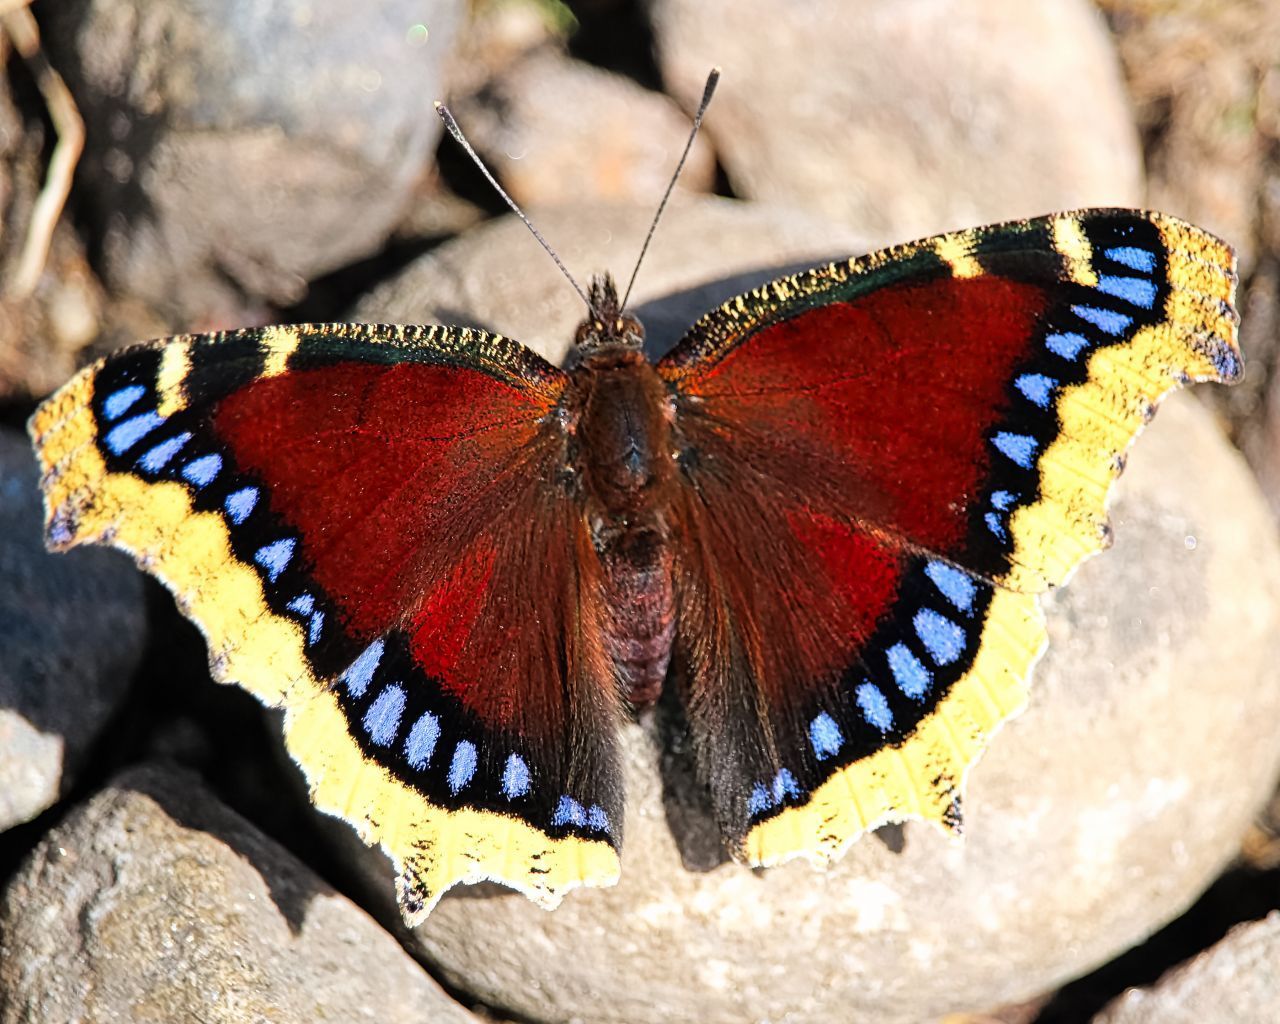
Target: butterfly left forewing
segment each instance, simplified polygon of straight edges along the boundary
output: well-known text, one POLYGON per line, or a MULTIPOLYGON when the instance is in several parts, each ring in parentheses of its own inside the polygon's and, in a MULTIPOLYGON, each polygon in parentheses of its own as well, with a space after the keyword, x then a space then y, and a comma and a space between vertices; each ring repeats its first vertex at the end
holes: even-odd
POLYGON ((87 369, 37 411, 30 426, 42 462, 51 546, 96 542, 122 547, 169 586, 208 640, 212 672, 285 711, 287 745, 308 776, 317 806, 348 819, 368 842, 382 844, 397 865, 405 917, 418 921, 449 885, 488 878, 503 882, 550 906, 576 884, 609 884, 617 874, 621 793, 613 747, 613 685, 582 607, 593 608, 593 564, 573 502, 556 483, 564 446, 551 413, 563 386, 562 373, 506 338, 460 329, 319 325, 191 336, 130 349, 87 369))
POLYGON ((734 845, 757 864, 803 855, 823 860, 876 822, 914 817, 955 825, 964 776, 998 725, 1024 703, 1025 680, 1045 640, 1035 593, 1065 580, 1078 563, 1107 543, 1106 498, 1132 439, 1166 391, 1188 380, 1234 380, 1239 374, 1232 256, 1223 243, 1175 219, 1141 212, 1085 211, 942 236, 777 281, 709 313, 658 367, 674 393, 688 490, 677 664, 683 665, 691 722, 724 827, 734 845), (704 633, 729 639, 727 666, 701 642, 704 633))

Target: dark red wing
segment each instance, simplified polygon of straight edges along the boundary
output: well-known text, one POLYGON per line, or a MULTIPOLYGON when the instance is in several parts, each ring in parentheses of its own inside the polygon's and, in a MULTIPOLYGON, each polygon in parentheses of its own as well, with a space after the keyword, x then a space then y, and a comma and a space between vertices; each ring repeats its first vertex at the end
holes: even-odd
POLYGON ((60 545, 100 539, 128 548, 174 589, 208 637, 215 673, 288 710, 290 750, 310 775, 318 804, 349 819, 370 841, 379 840, 401 867, 406 913, 419 918, 447 886, 488 876, 548 902, 575 884, 606 882, 616 873, 622 806, 613 746, 618 710, 597 624, 580 618, 599 611, 597 564, 574 499, 559 482, 566 440, 552 412, 566 380, 561 372, 505 338, 465 330, 332 325, 183 338, 121 354, 92 369, 41 410, 32 426, 50 468, 51 537, 60 545))
POLYGON ((692 424, 736 441, 734 459, 744 447, 755 470, 783 487, 803 487, 807 495, 819 481, 827 492, 821 503, 859 521, 873 522, 912 545, 938 551, 958 551, 967 538, 969 505, 986 477, 991 459, 988 430, 1006 414, 1012 368, 1026 358, 1029 339, 1049 300, 1042 288, 990 276, 969 279, 943 278, 888 286, 852 301, 818 306, 772 325, 681 384, 692 424))
POLYGON ((1230 250, 1196 229, 1157 214, 1087 211, 935 238, 775 282, 706 316, 658 367, 675 394, 677 436, 687 483, 678 579, 680 602, 677 657, 695 738, 726 833, 755 862, 834 855, 860 831, 886 820, 915 816, 955 825, 962 777, 999 723, 1022 704, 1026 676, 1045 639, 1034 594, 1058 582, 1105 541, 1105 498, 1121 456, 1161 395, 1185 379, 1233 380, 1238 374, 1230 250))

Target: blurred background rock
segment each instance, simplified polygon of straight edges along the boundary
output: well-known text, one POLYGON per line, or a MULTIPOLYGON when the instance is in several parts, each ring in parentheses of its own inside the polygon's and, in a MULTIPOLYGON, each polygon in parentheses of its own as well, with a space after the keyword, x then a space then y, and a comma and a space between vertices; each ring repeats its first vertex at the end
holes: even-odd
MULTIPOLYGON (((1237 389, 1205 388, 1163 433, 1171 507, 1152 482, 1109 571, 1130 579, 1192 513, 1212 517, 1234 559, 1205 561, 1227 594, 1256 595, 1234 624, 1133 591, 1170 643, 1207 634, 1168 675, 1143 678, 1147 694, 1199 693, 1221 736, 1241 735, 1204 766, 1187 722, 1155 713, 1113 773, 1142 782, 1140 750, 1166 747, 1187 760, 1186 787, 1113 802, 1112 838, 1162 823, 1184 826, 1112 866, 1135 871, 1129 929, 1062 934, 1067 882, 1009 883, 1020 933, 1045 940, 1038 965, 993 962, 976 930, 940 958, 925 957, 924 928, 895 916, 905 862, 947 873, 951 858, 909 825, 903 857, 870 840, 850 946, 890 934, 919 1002, 897 1002, 900 1020, 926 1006, 977 1022, 1162 1021, 1197 1006, 1195 1019, 1280 1020, 1275 916, 1280 904, 1280 797, 1255 812, 1280 754, 1271 706, 1279 680, 1263 644, 1276 614, 1273 531, 1257 492, 1280 513, 1280 63, 1280 7, 1266 0, 817 0, 790 6, 754 0, 74 0, 0 1, 0 429, 18 430, 36 403, 85 361, 130 341, 179 331, 346 317, 483 322, 559 355, 578 312, 572 294, 439 127, 430 103, 444 97, 506 188, 530 210, 579 276, 607 268, 625 275, 680 147, 707 68, 721 64, 725 77, 638 289, 655 337, 673 338, 686 311, 710 303, 716 280, 982 222, 1083 205, 1148 205, 1191 219, 1228 239, 1240 252, 1247 381, 1237 389), (1209 463, 1232 478, 1218 514, 1184 493, 1209 463), (1250 463, 1255 482, 1236 472, 1208 420, 1213 417, 1250 463)), ((75 564, 41 553, 33 473, 16 432, 0 442, 0 1021, 160 1018, 200 1019, 462 1019, 517 1010, 522 1020, 601 1019, 601 1006, 645 1005, 644 978, 605 973, 593 983, 551 965, 566 920, 589 932, 644 903, 578 903, 545 920, 517 897, 451 899, 404 955, 365 913, 396 930, 385 887, 310 814, 273 730, 250 697, 209 682, 200 638, 158 587, 100 551, 75 564)), ((833 963, 792 963, 804 923, 789 916, 757 938, 760 976, 786 969, 815 994, 805 1005, 743 1007, 716 997, 740 967, 701 925, 689 1012, 828 1018, 833 963)), ((1105 696, 1070 718, 1072 651, 1105 675, 1107 613, 1083 581, 1050 616, 1056 647, 1038 695, 1069 735, 1141 710, 1142 695, 1105 696)), ((755 912, 759 879, 721 865, 729 889, 708 896, 707 877, 675 866, 649 921, 678 958, 680 898, 701 899, 696 915, 755 912)), ((1018 744, 1037 752, 1032 716, 1010 728, 974 775, 1016 803, 1018 744)), ((895 979, 886 979, 879 1012, 875 985, 862 984, 863 1012, 892 1020, 895 979)), ((775 885, 820 895, 826 882, 804 869, 775 885)), ((1184 587, 1162 562, 1162 588, 1184 587)))

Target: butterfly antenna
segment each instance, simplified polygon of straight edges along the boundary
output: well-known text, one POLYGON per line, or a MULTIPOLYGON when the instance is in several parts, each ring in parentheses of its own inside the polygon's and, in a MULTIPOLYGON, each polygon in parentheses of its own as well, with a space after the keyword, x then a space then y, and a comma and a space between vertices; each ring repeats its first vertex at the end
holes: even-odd
POLYGON ((523 223, 553 260, 557 266, 571 284, 594 318, 599 316, 584 291, 573 277, 558 255, 516 203, 501 186, 465 137, 448 108, 441 102, 437 101, 433 105, 449 133, 465 151, 494 189, 523 223))
POLYGON ((707 78, 701 100, 695 115, 691 131, 681 156, 651 223, 634 268, 621 304, 619 309, 625 309, 639 270, 655 232, 657 226, 687 159, 719 80, 721 72, 720 67, 713 67, 707 78))

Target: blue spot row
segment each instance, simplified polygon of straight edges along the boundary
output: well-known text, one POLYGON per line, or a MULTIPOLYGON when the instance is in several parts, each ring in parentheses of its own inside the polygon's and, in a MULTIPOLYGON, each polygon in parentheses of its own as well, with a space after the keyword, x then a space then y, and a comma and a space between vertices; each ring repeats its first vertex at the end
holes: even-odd
MULTIPOLYGON (((123 455, 167 420, 156 413, 150 412, 133 417, 113 428, 104 439, 106 446, 117 456, 123 455)), ((193 438, 192 432, 184 431, 160 441, 137 458, 137 465, 142 471, 154 475, 162 473, 184 449, 193 438)), ((183 465, 180 470, 181 477, 198 488, 203 488, 214 480, 222 468, 222 457, 216 453, 198 456, 183 465)), ((104 411, 110 412, 113 400, 121 396, 124 392, 115 392, 104 404, 104 411)), ((124 391, 142 390, 137 385, 124 391)), ((124 403, 116 402, 115 407, 121 407, 124 403)))
MULTIPOLYGON (((370 742, 379 747, 390 748, 400 735, 407 697, 404 685, 389 682, 373 697, 360 722, 370 742)), ((417 772, 431 765, 442 735, 442 725, 436 713, 422 712, 409 728, 403 744, 404 761, 417 772)), ((372 684, 385 652, 385 641, 380 638, 373 641, 338 677, 338 681, 354 699, 363 698, 372 684)), ((553 825, 569 825, 605 833, 611 831, 607 813, 597 805, 586 806, 566 795, 562 797, 553 818, 553 825)), ((445 780, 451 792, 456 796, 472 783, 479 769, 479 752, 475 743, 465 739, 457 742, 453 749, 445 780)), ((513 752, 506 759, 500 782, 502 794, 510 801, 529 795, 534 782, 527 760, 513 752)), ((302 615, 319 615, 312 595, 304 594, 289 603, 288 608, 302 615)))
MULTIPOLYGON (((1098 291, 1144 309, 1152 309, 1158 294, 1158 288, 1155 282, 1146 278, 1123 275, 1100 274, 1097 286, 1098 291)), ((1133 324, 1132 317, 1114 310, 1087 304, 1072 304, 1071 311, 1080 319, 1113 337, 1119 337, 1133 324)), ((1067 360, 1073 360, 1091 344, 1085 335, 1070 331, 1056 331, 1046 334, 1045 343, 1048 350, 1067 360)), ((1138 247, 1122 246, 1106 250, 1105 256, 1136 271, 1149 273, 1155 269, 1156 263, 1154 255, 1138 247)))
MULTIPOLYGON (((102 439, 105 447, 117 456, 122 456, 168 421, 152 409, 123 420, 111 428, 102 439)), ((184 431, 161 441, 146 450, 136 461, 140 469, 156 476, 166 470, 193 438, 192 432, 184 431)), ((296 539, 285 537, 263 545, 253 555, 254 562, 262 569, 269 583, 275 583, 286 569, 295 553, 296 539)), ((206 488, 216 480, 224 468, 224 457, 217 453, 206 453, 190 459, 178 471, 181 478, 198 489, 206 488)), ((232 526, 242 526, 258 505, 262 493, 257 486, 244 486, 228 494, 223 501, 223 509, 232 526)), ((103 417, 110 422, 120 419, 147 394, 148 388, 139 384, 131 384, 112 392, 102 402, 103 417)), ((308 618, 308 642, 315 645, 323 629, 324 612, 298 612, 308 618)))
MULTIPOLYGON (((385 686, 371 702, 362 719, 362 725, 371 742, 378 746, 389 747, 397 738, 407 700, 406 692, 401 685, 393 683, 385 686)), ((428 711, 421 714, 410 728, 404 744, 405 761, 415 770, 423 770, 430 764, 442 733, 438 716, 428 711)), ((455 745, 445 782, 456 796, 474 780, 478 766, 478 749, 472 741, 462 740, 455 745)), ((370 683, 383 649, 380 639, 368 648, 340 678, 352 694, 362 695, 370 683)), ((503 779, 503 791, 509 800, 525 795, 530 787, 531 777, 526 762, 513 753, 508 759, 503 779)))
MULTIPOLYGON (((932 608, 921 608, 913 618, 915 632, 934 662, 940 666, 954 663, 963 654, 968 638, 964 628, 932 608)), ((886 651, 889 669, 899 690, 913 699, 921 699, 933 683, 932 671, 904 643, 896 643, 886 651)), ((950 604, 963 613, 971 613, 978 586, 967 573, 941 561, 931 561, 925 565, 924 572, 950 604)), ((844 745, 844 736, 838 724, 830 714, 822 711, 811 720, 808 731, 810 744, 817 759, 821 761, 836 755, 844 745)), ((893 717, 888 702, 881 690, 871 682, 864 682, 855 691, 855 699, 866 722, 883 734, 893 727, 893 717)), ((769 793, 762 789, 755 802, 759 804, 769 793)))
MULTIPOLYGON (((104 446, 117 456, 122 456, 167 422, 167 418, 152 410, 135 415, 116 424, 103 437, 104 446)), ((148 474, 157 475, 165 471, 193 439, 192 432, 184 431, 153 445, 137 458, 137 466, 148 474)), ((282 538, 260 547, 252 558, 264 572, 269 582, 275 583, 287 567, 295 551, 296 541, 292 538, 282 538)), ((190 459, 177 470, 181 478, 198 489, 206 488, 216 480, 224 468, 224 457, 217 453, 206 453, 190 459)), ((244 486, 230 493, 223 501, 223 508, 231 526, 243 525, 258 505, 261 494, 256 486, 244 486)), ((148 389, 141 384, 130 384, 109 394, 102 402, 103 417, 109 421, 118 420, 146 396, 148 389)), ((324 614, 319 611, 298 613, 308 617, 308 642, 314 646, 323 630, 324 614)))

